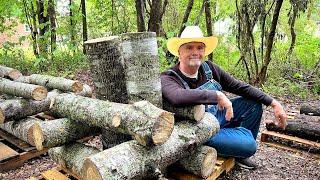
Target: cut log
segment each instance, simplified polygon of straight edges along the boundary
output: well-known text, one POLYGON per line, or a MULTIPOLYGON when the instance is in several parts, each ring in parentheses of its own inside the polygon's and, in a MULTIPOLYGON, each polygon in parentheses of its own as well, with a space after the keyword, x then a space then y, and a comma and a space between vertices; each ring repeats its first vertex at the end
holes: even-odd
POLYGON ((301 104, 300 112, 301 114, 305 114, 315 116, 320 116, 320 104, 316 105, 303 104, 302 106, 301 104))
POLYGON ((47 97, 47 90, 45 87, 36 85, 28 84, 24 83, 16 82, 2 78, 0 80, 0 92, 3 93, 12 95, 17 96, 23 97, 28 99, 41 100, 47 97))
POLYGON ((35 146, 34 141, 33 133, 34 131, 34 124, 37 122, 39 122, 39 119, 29 117, 18 121, 12 121, 2 124, 0 124, 0 128, 17 137, 22 140, 23 140, 31 145, 35 146))
POLYGON ((99 150, 93 147, 87 146, 80 143, 73 143, 75 144, 71 144, 60 147, 50 148, 48 151, 50 158, 58 164, 69 170, 73 173, 84 179, 83 168, 84 160, 91 155, 98 154, 96 153, 100 152, 99 150))
POLYGON ((203 119, 196 124, 184 121, 177 123, 169 139, 162 146, 154 146, 149 148, 141 146, 135 140, 123 143, 94 155, 87 158, 84 165, 85 179, 131 179, 146 178, 154 175, 155 172, 164 170, 167 166, 191 154, 196 150, 197 146, 205 142, 219 130, 219 124, 215 117, 211 113, 206 113, 203 119))
POLYGON ((203 118, 205 111, 205 105, 199 105, 183 107, 175 107, 166 102, 164 102, 163 105, 163 109, 173 113, 176 120, 192 120, 199 121, 203 118))
POLYGON ((88 85, 87 84, 83 84, 83 90, 80 92, 76 93, 76 94, 81 96, 92 97, 93 93, 93 92, 92 88, 88 85))
POLYGON ((315 141, 319 141, 320 139, 320 117, 315 116, 299 115, 301 116, 294 118, 296 119, 289 120, 287 121, 287 125, 284 131, 282 128, 277 127, 274 123, 270 123, 266 124, 267 130, 280 132, 285 134, 290 135, 296 136, 301 138, 315 141))
POLYGON ((191 173, 201 177, 206 178, 210 176, 213 172, 214 171, 215 163, 217 159, 217 152, 214 148, 207 146, 199 146, 194 154, 191 155, 178 161, 177 165, 181 167, 191 173))
POLYGON ((20 77, 14 80, 14 81, 24 83, 30 84, 30 76, 20 76, 20 77))
POLYGON ((102 139, 103 149, 108 149, 113 147, 124 142, 126 142, 132 140, 132 137, 129 135, 125 134, 109 129, 102 129, 101 133, 102 139))
POLYGON ((42 150, 44 148, 48 148, 62 145, 66 143, 69 143, 88 136, 94 135, 100 132, 100 128, 95 127, 91 127, 86 124, 85 124, 78 122, 65 118, 60 118, 62 119, 57 119, 49 121, 43 121, 37 122, 34 126, 33 131, 34 141, 33 145, 34 144, 38 150, 42 150))
POLYGON ((61 117, 65 117, 86 123, 90 125, 105 128, 110 128, 116 131, 134 136, 134 138, 141 144, 145 146, 153 144, 158 145, 163 144, 169 137, 173 129, 174 119, 172 113, 162 110, 150 104, 153 107, 148 107, 146 111, 140 108, 144 103, 139 102, 132 105, 116 103, 100 100, 79 96, 72 94, 61 94, 55 98, 51 111, 61 117), (147 112, 147 110, 152 110, 152 112, 147 112))
POLYGON ((31 76, 30 74, 29 80, 31 84, 35 84, 47 87, 49 89, 57 89, 63 91, 69 91, 77 93, 82 91, 83 89, 83 84, 78 81, 76 81, 60 77, 48 76, 49 75, 32 74, 31 76))
POLYGON ((15 99, 7 100, 0 102, 0 124, 10 121, 14 120, 18 120, 26 117, 32 115, 49 110, 50 104, 52 98, 59 94, 58 91, 51 91, 45 99, 40 101, 33 100, 19 99, 15 99))
POLYGON ((18 79, 21 75, 22 76, 21 72, 15 69, 9 67, 1 66, 0 64, 0 77, 7 77, 11 79, 12 80, 18 79))

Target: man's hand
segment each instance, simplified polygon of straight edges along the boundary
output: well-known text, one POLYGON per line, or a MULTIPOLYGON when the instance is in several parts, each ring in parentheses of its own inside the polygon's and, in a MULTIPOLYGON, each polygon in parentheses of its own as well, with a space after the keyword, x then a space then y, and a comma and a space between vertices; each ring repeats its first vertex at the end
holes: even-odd
POLYGON ((274 111, 275 117, 278 123, 277 125, 284 130, 287 124, 286 122, 287 120, 287 116, 282 106, 278 101, 274 99, 271 104, 272 107, 274 111))
POLYGON ((233 110, 231 101, 221 92, 219 91, 217 91, 217 96, 218 106, 219 110, 221 110, 225 108, 226 109, 226 113, 225 117, 227 121, 230 121, 233 116, 233 110))

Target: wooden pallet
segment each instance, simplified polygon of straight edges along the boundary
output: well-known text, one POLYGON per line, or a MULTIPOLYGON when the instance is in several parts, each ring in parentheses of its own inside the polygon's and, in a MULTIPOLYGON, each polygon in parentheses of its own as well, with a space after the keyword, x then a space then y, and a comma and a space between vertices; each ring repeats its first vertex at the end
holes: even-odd
MULTIPOLYGON (((218 157, 218 159, 217 159, 214 172, 205 180, 214 180, 218 178, 221 174, 226 173, 227 173, 234 167, 235 163, 235 159, 233 158, 226 158, 218 157)), ((170 177, 171 177, 178 180, 201 180, 205 178, 203 178, 187 172, 183 172, 182 170, 175 170, 174 172, 170 172, 170 177)))
POLYGON ((30 159, 41 155, 47 152, 47 149, 46 149, 39 151, 34 147, 25 142, 6 132, 0 129, 0 172, 11 170, 23 165, 24 162, 30 159))
POLYGON ((27 180, 80 180, 80 178, 76 175, 72 173, 68 170, 60 166, 59 166, 52 169, 46 171, 42 173, 41 174, 40 176, 36 177, 31 177, 27 180))

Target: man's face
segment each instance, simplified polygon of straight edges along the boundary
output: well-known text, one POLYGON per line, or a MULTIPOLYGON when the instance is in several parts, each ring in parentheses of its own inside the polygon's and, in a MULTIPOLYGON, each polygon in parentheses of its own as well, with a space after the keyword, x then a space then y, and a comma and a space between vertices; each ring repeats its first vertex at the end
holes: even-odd
POLYGON ((200 67, 205 54, 205 44, 200 42, 189 42, 191 43, 187 43, 180 46, 179 51, 179 62, 189 67, 200 67))

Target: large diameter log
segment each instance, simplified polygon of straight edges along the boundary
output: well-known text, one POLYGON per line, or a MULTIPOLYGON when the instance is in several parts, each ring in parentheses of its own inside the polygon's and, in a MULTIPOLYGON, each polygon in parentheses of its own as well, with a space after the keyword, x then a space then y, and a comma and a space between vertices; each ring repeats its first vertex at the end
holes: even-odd
POLYGON ((320 104, 316 105, 302 104, 304 105, 301 105, 300 109, 300 113, 303 114, 305 114, 315 116, 320 116, 320 104))
POLYGON ((292 119, 287 121, 287 125, 284 131, 283 129, 282 129, 276 126, 275 124, 271 123, 266 124, 267 131, 268 130, 275 131, 290 135, 296 136, 305 139, 307 139, 315 141, 319 141, 320 139, 320 117, 314 116, 300 115, 299 118, 292 119))
POLYGON ((141 146, 135 141, 131 141, 123 143, 94 155, 87 158, 84 165, 85 179, 132 179, 145 178, 149 176, 153 176, 154 172, 161 171, 171 164, 176 162, 180 159, 192 154, 196 150, 197 146, 205 142, 219 130, 219 124, 215 117, 211 113, 206 113, 203 119, 196 124, 184 121, 177 123, 169 139, 163 145, 150 147, 150 148, 141 146))
POLYGON ((215 163, 217 159, 217 152, 214 148, 207 146, 201 146, 197 148, 196 152, 189 156, 178 161, 178 166, 179 166, 191 173, 201 177, 206 178, 210 176, 213 172, 214 171, 215 163))
POLYGON ((163 102, 163 109, 173 113, 176 120, 192 120, 199 121, 203 118, 205 111, 205 105, 199 105, 183 107, 176 107, 166 102, 163 102))
POLYGON ((146 101, 133 104, 124 104, 116 103, 100 100, 79 96, 72 94, 61 94, 55 98, 51 111, 59 116, 61 116, 86 123, 90 125, 105 128, 110 128, 116 131, 134 136, 134 138, 141 144, 145 146, 153 144, 158 145, 163 144, 169 137, 172 131, 174 122, 173 114, 156 107, 146 101), (143 105, 149 104, 148 109, 143 105))
POLYGON ((91 155, 98 154, 96 153, 100 152, 97 148, 87 146, 80 143, 75 143, 73 144, 65 145, 61 147, 57 147, 51 148, 48 151, 50 158, 58 164, 69 170, 73 173, 77 175, 81 178, 84 178, 83 169, 84 160, 91 155))
POLYGON ((9 67, 1 66, 0 64, 0 77, 7 77, 13 80, 17 79, 21 76, 22 76, 21 72, 15 69, 9 67))
POLYGON ((13 99, 7 100, 0 102, 0 124, 3 123, 14 120, 18 120, 24 118, 28 116, 34 115, 41 112, 48 111, 50 106, 51 99, 57 95, 60 94, 56 91, 53 91, 49 92, 46 98, 40 101, 23 99, 13 99))
POLYGON ((82 91, 83 89, 83 84, 78 81, 76 81, 60 77, 48 76, 49 75, 32 74, 31 76, 30 74, 29 80, 31 84, 35 84, 47 87, 49 89, 57 89, 63 91, 69 91, 77 93, 82 91))
POLYGON ((34 126, 33 131, 34 141, 33 145, 34 144, 38 150, 42 150, 44 147, 48 148, 62 145, 66 143, 69 143, 88 136, 95 135, 95 134, 100 132, 100 128, 95 127, 91 127, 86 124, 78 122, 65 118, 60 118, 62 119, 58 119, 47 121, 43 121, 37 122, 34 126))
POLYGON ((41 86, 23 83, 19 82, 15 82, 10 80, 7 80, 3 78, 1 78, 0 81, 0 92, 16 96, 18 96, 29 99, 40 100, 46 98, 47 94, 47 90, 45 87, 41 86))

